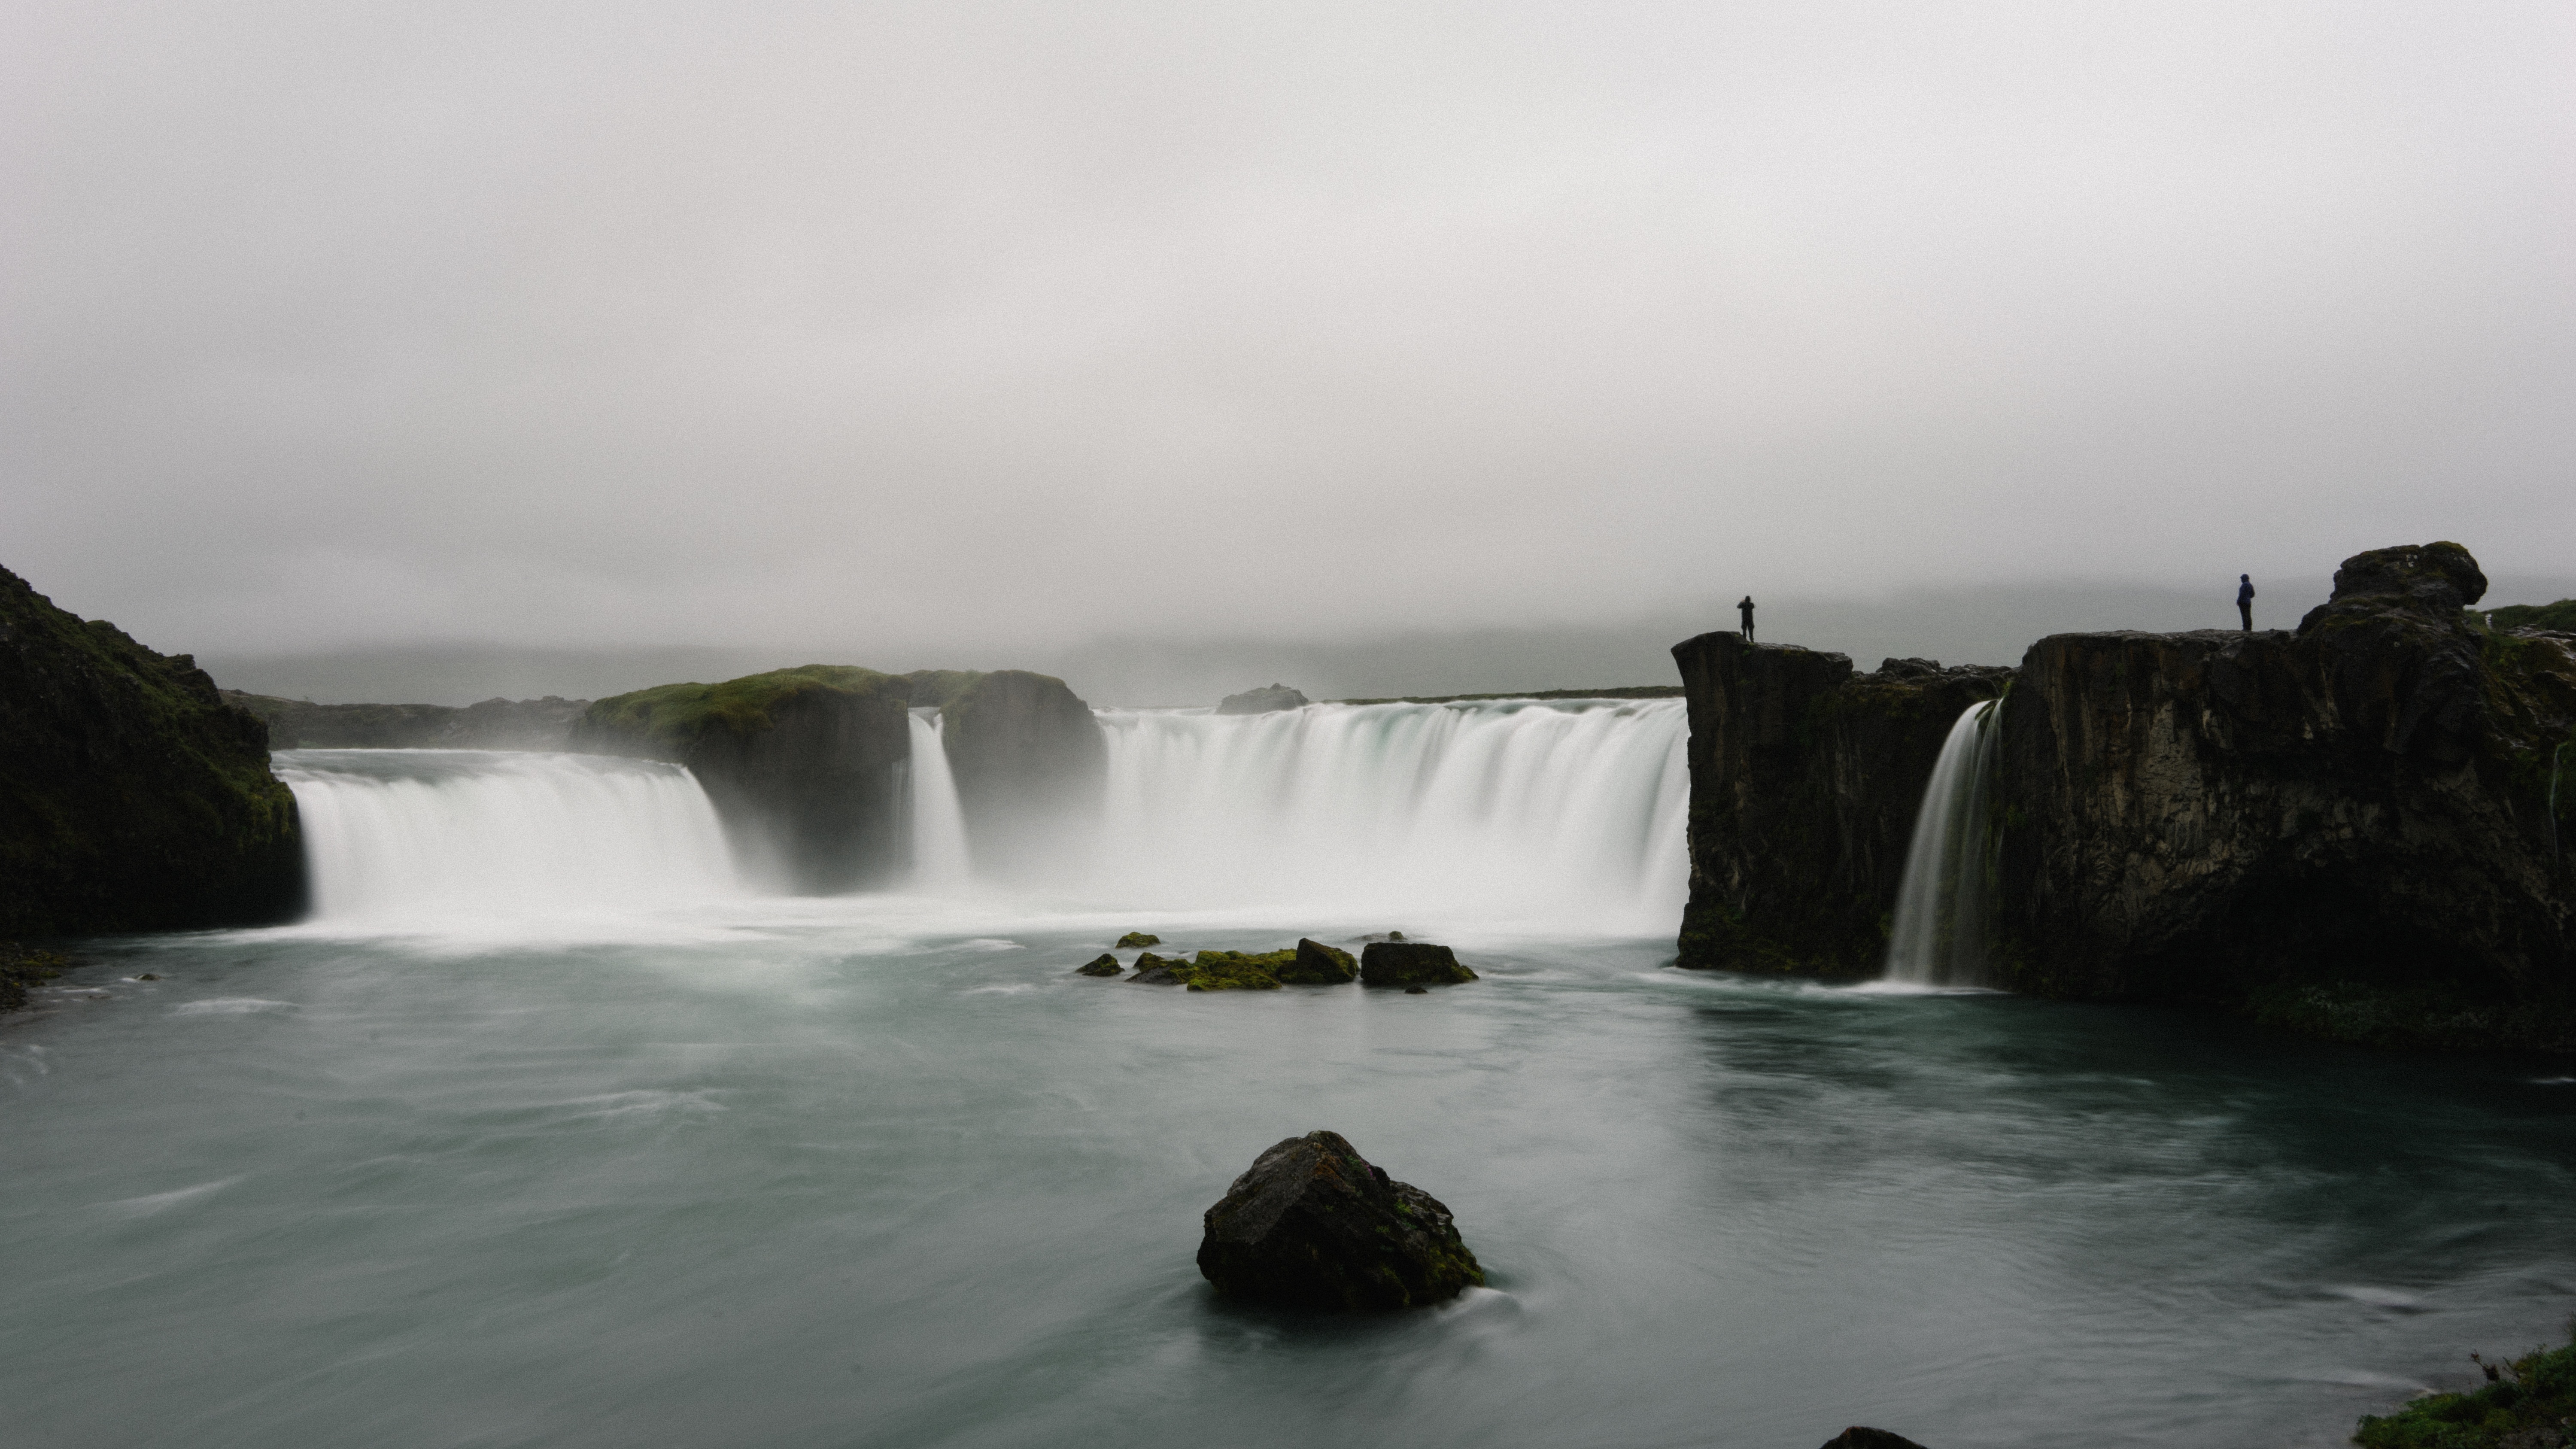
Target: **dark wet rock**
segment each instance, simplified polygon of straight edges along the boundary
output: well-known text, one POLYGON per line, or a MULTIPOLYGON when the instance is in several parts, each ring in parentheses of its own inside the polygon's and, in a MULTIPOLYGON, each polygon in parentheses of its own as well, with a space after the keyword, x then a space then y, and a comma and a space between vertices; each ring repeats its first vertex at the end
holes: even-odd
POLYGON ((1383 941, 1404 942, 1408 939, 1404 933, 1397 930, 1383 933, 1372 933, 1353 938, 1357 942, 1364 944, 1383 941))
POLYGON ((1161 937, 1148 933, 1131 931, 1120 938, 1115 944, 1115 949, 1135 949, 1148 948, 1161 944, 1161 937))
POLYGON ((295 798, 269 769, 269 729, 257 716, 228 704, 190 655, 161 656, 104 621, 85 621, 57 607, 14 574, 0 568, 0 933, 39 936, 271 923, 294 918, 305 902, 304 855, 295 798))
POLYGON ((1265 1151, 1204 1216, 1204 1236, 1196 1260, 1204 1275, 1226 1296, 1289 1307, 1351 1311, 1380 1311, 1436 1304, 1484 1281, 1482 1269, 1460 1238, 1448 1209, 1419 1188, 1392 1180, 1336 1133, 1319 1131, 1281 1141, 1265 1151))
POLYGON ((1094 977, 1110 977, 1119 975, 1124 969, 1114 955, 1105 953, 1075 970, 1077 974, 1094 977))
POLYGON ((1823 1445, 1820 1449, 1926 1449, 1922 1445, 1889 1431, 1861 1426, 1853 1426, 1823 1445))
POLYGON ((1358 964, 1352 954, 1307 938, 1301 938, 1286 963, 1277 968, 1277 979, 1286 984, 1345 984, 1357 978, 1358 964))
POLYGON ((1360 970, 1361 983, 1373 987, 1453 984, 1478 980, 1477 974, 1457 962, 1451 948, 1430 943, 1383 941, 1370 943, 1363 952, 1360 970))
POLYGON ((1404 987, 1404 994, 1428 995, 1429 991, 1427 987, 1418 984, 1404 987))
POLYGON ((1301 708, 1311 703, 1299 690, 1275 683, 1269 687, 1256 689, 1225 697, 1214 712, 1220 715, 1245 715, 1301 708))
POLYGON ((26 1006, 30 989, 44 982, 58 977, 72 963, 60 953, 27 947, 15 941, 0 941, 0 1011, 15 1010, 26 1006))
POLYGON ((1139 957, 1136 963, 1136 974, 1128 978, 1128 984, 1185 985, 1188 979, 1185 973, 1190 969, 1187 961, 1180 958, 1166 958, 1147 951, 1139 957))
POLYGON ((1265 953, 1247 953, 1201 950, 1183 976, 1190 991, 1271 990, 1280 989, 1279 969, 1294 963, 1295 952, 1288 950, 1265 953))

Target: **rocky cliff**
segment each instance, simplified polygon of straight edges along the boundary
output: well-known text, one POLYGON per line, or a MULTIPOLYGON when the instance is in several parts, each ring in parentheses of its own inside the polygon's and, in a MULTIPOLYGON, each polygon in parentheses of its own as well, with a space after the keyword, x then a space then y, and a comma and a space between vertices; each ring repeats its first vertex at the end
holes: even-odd
POLYGON ((1947 734, 1964 709, 1999 695, 2011 671, 1891 659, 1872 674, 1856 674, 1848 657, 1790 646, 1750 644, 1733 632, 1703 635, 1674 647, 1689 704, 1691 894, 1678 941, 1682 966, 1858 978, 1878 975, 1915 813, 1947 734))
POLYGON ((1848 976, 1874 974, 1913 816, 1945 730, 1971 700, 2002 692, 2000 757, 1986 817, 1996 928, 1987 946, 1990 980, 2053 996, 2216 1002, 2321 1034, 2365 1040, 2576 1051, 2569 940, 2576 871, 2565 850, 2576 802, 2576 640, 2539 630, 2491 630, 2468 611, 2486 584, 2466 549, 2437 543, 2357 554, 2337 574, 2334 596, 2292 631, 2059 635, 2035 643, 2018 670, 1933 670, 1899 662, 1856 678, 1841 658, 1708 635, 1676 647, 1692 713, 1691 899, 1679 941, 1682 964, 1848 976))
POLYGON ((104 621, 86 622, 54 606, 12 573, 0 569, 0 789, 0 937, 268 923, 293 917, 304 902, 303 858, 294 797, 268 770, 266 727, 257 717, 228 705, 190 656, 160 656, 104 621))
POLYGON ((519 701, 495 698, 462 708, 421 704, 324 704, 225 690, 225 701, 257 715, 268 724, 271 748, 419 748, 541 751, 565 749, 573 723, 585 713, 591 701, 556 697, 519 701))
POLYGON ((2571 985, 2568 934, 2576 881, 2562 843, 2576 791, 2551 791, 2576 739, 2576 642, 2543 633, 2486 632, 2465 610, 2486 588, 2473 557, 2453 543, 2357 554, 2337 572, 2333 596, 2291 631, 2065 635, 2039 640, 2026 657, 2002 718, 1999 982, 2054 995, 2221 1001, 2336 1035, 2552 1045, 2571 985))
POLYGON ((1106 774, 1107 745, 1092 709, 1059 678, 1007 669, 971 676, 942 701, 942 741, 957 787, 972 859, 978 872, 1001 879, 1036 880, 1099 827, 1106 774))
POLYGON ((901 807, 900 770, 909 757, 910 680, 857 667, 810 665, 713 684, 689 683, 662 686, 597 701, 572 726, 567 747, 576 751, 667 760, 687 766, 703 785, 720 815, 738 860, 755 876, 779 888, 807 894, 836 893, 892 883, 908 864, 908 834, 901 807))

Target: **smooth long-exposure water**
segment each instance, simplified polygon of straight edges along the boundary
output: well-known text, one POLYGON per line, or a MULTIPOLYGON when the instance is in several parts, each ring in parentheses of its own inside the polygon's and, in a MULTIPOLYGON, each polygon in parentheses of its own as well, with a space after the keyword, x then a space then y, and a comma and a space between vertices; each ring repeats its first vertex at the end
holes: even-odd
MULTIPOLYGON (((2526 1066, 2380 1054, 2271 1036, 2198 1015, 1972 995, 1849 990, 1674 971, 1660 937, 1496 934, 1465 913, 1354 919, 1237 907, 1076 912, 989 897, 763 900, 712 884, 608 913, 592 902, 542 921, 515 895, 433 926, 372 896, 298 928, 94 943, 97 960, 0 1032, 6 1094, 7 1440, 21 1445, 364 1446, 1712 1445, 1809 1449, 1852 1422, 1956 1446, 2323 1446, 2480 1350, 2520 1349, 2557 1335, 2576 1276, 2576 1086, 2526 1066), (1495 1283, 1447 1308, 1372 1321, 1288 1316, 1219 1302, 1193 1268, 1199 1213, 1273 1140, 1325 1126, 1449 1204, 1495 1283), (1394 927, 1454 943, 1485 980, 1419 997, 1347 987, 1200 995, 1067 974, 1133 926, 1181 947, 1265 947, 1394 927)), ((649 770, 622 776, 601 818, 661 810, 683 844, 695 818, 649 770)), ((323 774, 438 777, 438 760, 351 759, 281 756, 311 790, 323 774)), ((502 798, 569 765, 457 763, 502 798)))

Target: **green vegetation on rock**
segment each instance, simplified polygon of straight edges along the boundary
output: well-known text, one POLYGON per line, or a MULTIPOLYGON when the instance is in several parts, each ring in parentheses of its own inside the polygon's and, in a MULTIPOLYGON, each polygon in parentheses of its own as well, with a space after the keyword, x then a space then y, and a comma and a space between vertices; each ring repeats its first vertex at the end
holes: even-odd
POLYGON ((2576 634, 2576 599, 2567 599, 2544 605, 2520 605, 2499 607, 2485 611, 2484 618, 2489 629, 2535 629, 2576 634))
POLYGON ((34 949, 13 941, 0 941, 0 1011, 15 1010, 26 1006, 29 989, 42 982, 57 977, 70 965, 68 958, 56 952, 34 949))
POLYGON ((2510 1363, 2488 1363, 2474 1355, 2490 1382, 2470 1393, 2432 1394, 2417 1399, 2390 1415, 2363 1417, 2351 1441, 2365 1449, 2554 1449, 2576 1442, 2576 1325, 2571 1325, 2571 1344, 2555 1349, 2540 1348, 2510 1363))
POLYGON ((1115 944, 1115 949, 1139 949, 1148 948, 1161 944, 1161 938, 1153 934, 1136 931, 1131 931, 1122 936, 1115 944))
POLYGON ((295 798, 268 768, 268 728, 256 716, 227 704, 189 655, 159 655, 104 621, 86 622, 56 607, 15 575, 0 568, 0 784, 0 934, 36 936, 266 923, 291 918, 304 902, 303 856, 295 798))
POLYGON ((1301 938, 1292 952, 1283 953, 1291 958, 1277 969, 1278 978, 1285 984, 1345 985, 1358 977, 1358 961, 1349 953, 1307 938, 1301 938))
POLYGON ((715 684, 690 682, 662 685, 593 702, 575 729, 576 744, 614 739, 659 750, 653 757, 686 763, 693 746, 710 735, 750 736, 774 729, 780 712, 795 701, 819 694, 889 699, 902 708, 909 705, 913 684, 907 679, 860 667, 813 664, 747 676, 715 684))
POLYGON ((1208 950, 1201 950, 1185 974, 1185 983, 1190 991, 1273 990, 1282 988, 1277 972, 1295 961, 1296 952, 1291 949, 1258 954, 1208 950))
POLYGON ((1075 970, 1077 974, 1094 977, 1113 977, 1120 974, 1123 968, 1114 956, 1106 952, 1075 970))

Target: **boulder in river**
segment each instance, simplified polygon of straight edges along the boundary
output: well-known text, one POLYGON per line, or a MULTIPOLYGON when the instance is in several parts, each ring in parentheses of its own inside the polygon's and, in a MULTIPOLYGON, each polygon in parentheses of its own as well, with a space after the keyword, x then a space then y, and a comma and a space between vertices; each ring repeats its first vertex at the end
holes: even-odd
POLYGON ((1852 1426, 1825 1444, 1821 1449, 1925 1449, 1922 1445, 1889 1431, 1863 1426, 1852 1426))
POLYGON ((1230 1297, 1299 1308, 1352 1311, 1390 1310, 1440 1303, 1485 1280, 1477 1260, 1460 1238, 1448 1208, 1417 1187, 1393 1180, 1335 1132, 1317 1131, 1279 1142, 1261 1154, 1206 1214, 1197 1265, 1220 1292, 1230 1297))
POLYGON ((1300 938, 1290 960, 1276 971, 1278 979, 1285 984, 1346 984, 1356 979, 1359 964, 1349 953, 1307 938, 1300 938))
POLYGON ((1263 990, 1280 990, 1281 981, 1277 971, 1293 962, 1296 953, 1286 950, 1256 954, 1202 949, 1191 966, 1181 974, 1190 991, 1263 990))
POLYGON ((1115 944, 1115 949, 1139 949, 1148 948, 1161 944, 1161 938, 1157 935, 1143 932, 1131 931, 1122 936, 1115 944))
POLYGON ((1361 958, 1360 981, 1366 986, 1405 986, 1462 983, 1479 979, 1476 973, 1457 962, 1450 946, 1419 942, 1380 941, 1368 943, 1361 958))
POLYGON ((1128 978, 1130 984, 1181 985, 1186 984, 1189 964, 1180 958, 1164 958, 1147 951, 1139 957, 1136 963, 1136 974, 1128 978))
POLYGON ((1095 959, 1076 969, 1076 974, 1094 977, 1111 977, 1119 975, 1124 969, 1113 954, 1104 953, 1095 959))

